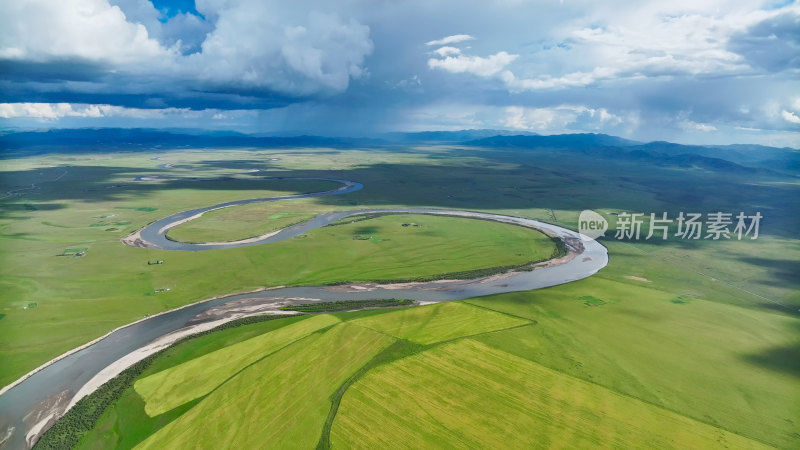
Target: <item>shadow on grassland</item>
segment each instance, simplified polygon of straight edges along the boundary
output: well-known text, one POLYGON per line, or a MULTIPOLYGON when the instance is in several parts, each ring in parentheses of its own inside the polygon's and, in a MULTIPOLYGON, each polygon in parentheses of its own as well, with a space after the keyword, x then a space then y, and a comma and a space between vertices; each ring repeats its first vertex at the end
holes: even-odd
MULTIPOLYGON (((778 346, 753 354, 743 355, 744 360, 770 370, 784 373, 795 377, 800 378, 800 343, 789 344, 791 345, 778 346)), ((795 323, 796 333, 800 333, 800 323, 795 323)))
MULTIPOLYGON (((318 198, 322 204, 361 206, 396 204, 446 208, 508 210, 533 208, 563 210, 593 209, 650 213, 666 211, 676 214, 681 211, 761 212, 764 217, 761 230, 762 234, 794 239, 796 229, 800 228, 800 197, 792 183, 775 183, 775 174, 752 174, 746 177, 719 171, 666 168, 644 162, 618 161, 584 155, 572 155, 569 149, 554 153, 519 150, 481 149, 438 147, 428 152, 420 150, 414 152, 420 162, 397 163, 391 162, 393 151, 375 148, 374 154, 385 157, 386 162, 361 165, 339 170, 277 170, 266 160, 249 159, 245 165, 235 161, 206 161, 190 164, 200 173, 219 168, 241 169, 247 167, 261 171, 238 176, 238 180, 192 180, 174 177, 179 171, 184 178, 187 170, 70 165, 68 175, 58 182, 47 183, 65 170, 61 167, 4 173, 0 181, 5 190, 43 180, 41 188, 21 197, 5 200, 6 204, 27 204, 40 209, 64 200, 103 201, 119 201, 130 200, 152 191, 178 189, 211 190, 252 190, 253 185, 241 179, 262 180, 266 177, 331 177, 349 179, 364 183, 364 190, 346 195, 318 198), (157 177, 157 181, 133 181, 142 174, 157 177)), ((15 207, 0 210, 0 218, 12 213, 15 207)), ((280 183, 270 183, 269 189, 281 191, 280 183)))

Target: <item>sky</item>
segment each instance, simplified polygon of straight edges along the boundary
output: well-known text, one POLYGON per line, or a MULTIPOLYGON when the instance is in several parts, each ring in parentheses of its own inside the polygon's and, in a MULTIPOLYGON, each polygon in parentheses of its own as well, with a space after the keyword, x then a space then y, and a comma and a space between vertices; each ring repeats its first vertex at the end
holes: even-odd
POLYGON ((791 0, 414 0, 307 0, 300 2, 265 0, 17 0, 0 2, 0 128, 66 128, 99 127, 195 128, 266 134, 308 134, 361 137, 392 131, 503 129, 548 134, 585 132, 605 133, 643 141, 661 140, 701 144, 757 143, 766 145, 800 147, 800 2, 791 0))

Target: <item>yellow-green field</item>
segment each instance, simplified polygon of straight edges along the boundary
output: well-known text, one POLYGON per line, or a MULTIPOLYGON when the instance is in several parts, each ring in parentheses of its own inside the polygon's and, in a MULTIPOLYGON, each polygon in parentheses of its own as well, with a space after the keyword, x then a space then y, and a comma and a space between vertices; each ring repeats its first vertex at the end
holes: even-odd
POLYGON ((136 390, 146 403, 145 410, 149 416, 156 416, 209 393, 225 381, 256 361, 316 331, 339 322, 338 318, 328 315, 320 315, 299 322, 204 355, 137 381, 134 386, 136 390))
MULTIPOLYGON (((196 399, 156 417, 152 417, 146 413, 144 401, 134 388, 133 383, 129 383, 110 406, 104 410, 93 427, 80 439, 72 439, 69 443, 58 439, 70 433, 70 426, 62 429, 68 432, 56 438, 52 447, 61 448, 73 447, 85 450, 102 450, 114 448, 129 449, 134 447, 156 431, 174 420, 200 401, 196 399)), ((231 327, 191 338, 168 348, 139 374, 138 378, 143 379, 204 355, 238 343, 279 329, 309 318, 309 316, 292 316, 256 321, 252 323, 235 326, 235 322, 231 323, 231 327)), ((86 416, 80 411, 81 420, 87 420, 86 416)), ((89 397, 97 397, 96 393, 89 397)), ((61 421, 56 427, 61 427, 61 421)))
POLYGON ((374 446, 369 439, 389 439, 392 446, 436 447, 473 443, 477 447, 619 447, 745 448, 762 444, 785 449, 800 449, 800 324, 797 313, 800 299, 797 180, 759 171, 745 177, 721 171, 667 168, 590 157, 565 169, 563 154, 513 149, 479 149, 439 146, 403 150, 177 151, 169 154, 183 163, 163 171, 141 154, 47 156, 4 160, 0 184, 6 191, 35 182, 39 189, 3 201, 0 217, 0 288, 0 379, 10 381, 44 361, 126 322, 212 296, 270 286, 421 278, 530 261, 554 249, 546 237, 531 230, 474 220, 426 216, 386 216, 318 229, 303 237, 274 245, 189 254, 123 247, 119 237, 169 213, 229 200, 306 191, 305 187, 240 181, 158 181, 134 183, 132 177, 144 174, 210 176, 280 157, 281 161, 262 164, 275 176, 327 176, 364 182, 363 191, 287 204, 287 210, 271 213, 268 204, 224 211, 193 224, 215 237, 233 215, 268 228, 290 216, 268 218, 286 212, 402 206, 476 210, 538 219, 575 229, 579 211, 590 208, 606 212, 721 211, 765 214, 758 241, 642 241, 625 243, 606 238, 611 263, 593 277, 558 287, 417 308, 333 314, 340 322, 274 350, 268 334, 312 319, 285 319, 210 334, 175 346, 140 373, 138 389, 161 373, 170 393, 158 394, 155 379, 143 399, 131 381, 90 430, 68 428, 86 421, 85 415, 59 429, 85 449, 130 448, 143 444, 150 448, 257 447, 374 446), (260 351, 221 350, 259 335, 260 351), (84 257, 57 256, 80 247, 89 249, 84 257), (165 265, 146 266, 153 259, 165 259, 165 265))
MULTIPOLYGON (((591 447, 626 448, 644 445, 655 448, 792 448, 797 439, 792 421, 799 413, 797 380, 787 372, 761 369, 746 358, 772 345, 791 344, 794 321, 777 314, 745 309, 695 298, 684 303, 673 303, 668 294, 627 280, 596 279, 538 291, 511 294, 391 311, 365 311, 279 320, 265 334, 218 348, 214 334, 178 346, 179 353, 154 361, 162 370, 152 370, 114 404, 81 443, 81 448, 108 448, 102 443, 126 441, 128 446, 138 444, 154 431, 145 448, 171 447, 224 448, 226 444, 211 437, 220 434, 236 446, 256 445, 241 436, 254 433, 265 438, 264 445, 276 448, 309 448, 329 444, 336 448, 488 448, 591 447), (230 378, 231 368, 211 362, 246 351, 256 342, 274 342, 279 335, 296 335, 333 323, 333 328, 304 337, 273 353, 267 348, 260 359, 230 378), (173 371, 183 373, 182 378, 163 378, 173 391, 142 397, 139 382, 151 382, 173 371), (205 397, 182 396, 181 392, 229 376, 205 397), (384 352, 367 350, 356 363, 355 347, 369 340, 379 341, 384 352), (165 401, 174 409, 160 408, 161 415, 147 414, 148 409, 165 401), (317 341, 342 333, 345 326, 348 332, 327 345, 317 341), (348 374, 331 369, 338 357, 348 374), (752 325, 757 323, 763 335, 751 334, 752 325), (369 338, 351 338, 366 332, 369 338)), ((231 339, 228 330, 217 339, 231 339)), ((615 278, 615 265, 608 276, 615 278)))
POLYGON ((313 448, 319 440, 324 422, 330 408, 329 398, 344 381, 379 352, 393 342, 392 338, 362 327, 346 323, 335 326, 326 332, 313 334, 252 365, 224 384, 196 406, 143 442, 137 449, 192 448, 220 449, 225 448, 259 448, 277 446, 300 448, 313 448))
POLYGON ((674 448, 678 449, 693 448, 727 447, 740 449, 769 447, 759 443, 552 370, 469 339, 450 343, 378 368, 351 386, 342 401, 331 432, 332 448, 388 448, 409 449, 432 448, 674 448))
POLYGON ((485 309, 460 303, 441 303, 433 305, 408 309, 354 320, 353 323, 387 334, 421 344, 430 344, 461 337, 530 324, 530 321, 485 309))
POLYGON ((797 362, 788 356, 798 343, 798 320, 779 313, 742 308, 710 301, 704 295, 669 292, 654 287, 675 274, 665 267, 648 282, 629 280, 623 276, 637 260, 622 256, 612 259, 607 271, 581 282, 535 291, 471 299, 466 302, 536 320, 538 325, 475 337, 478 341, 569 375, 677 412, 691 418, 783 448, 790 448, 798 442, 796 418, 800 416, 800 385, 798 381, 797 362), (587 304, 587 298, 601 300, 601 305, 587 304))

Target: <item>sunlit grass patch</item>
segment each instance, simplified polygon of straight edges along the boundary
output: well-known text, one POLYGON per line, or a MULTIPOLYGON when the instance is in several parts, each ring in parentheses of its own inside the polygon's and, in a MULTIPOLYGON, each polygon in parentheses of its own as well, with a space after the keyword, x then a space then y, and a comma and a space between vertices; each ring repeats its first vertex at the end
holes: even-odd
POLYGON ((420 344, 429 344, 456 338, 524 325, 531 323, 527 320, 469 305, 450 302, 403 310, 354 320, 353 323, 420 344))

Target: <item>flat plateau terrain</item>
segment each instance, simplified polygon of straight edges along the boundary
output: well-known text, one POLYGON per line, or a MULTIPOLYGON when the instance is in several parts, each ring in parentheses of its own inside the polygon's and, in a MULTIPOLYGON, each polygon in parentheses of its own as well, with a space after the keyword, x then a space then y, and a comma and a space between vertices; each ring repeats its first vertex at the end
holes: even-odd
POLYGON ((665 167, 581 156, 580 163, 555 152, 432 146, 395 149, 178 150, 167 152, 61 154, 5 159, 0 180, 5 196, 0 214, 0 384, 6 385, 51 358, 136 319, 219 295, 276 286, 418 279, 545 260, 556 250, 551 239, 534 230, 477 220, 411 215, 388 215, 323 227, 304 237, 269 245, 192 253, 126 247, 119 240, 162 216, 226 201, 315 191, 326 187, 263 177, 328 177, 361 181, 365 189, 345 195, 219 210, 171 231, 170 238, 189 241, 230 240, 266 233, 328 211, 376 207, 427 207, 483 211, 537 219, 576 230, 581 209, 610 213, 759 212, 764 216, 758 240, 615 240, 607 232, 610 264, 591 278, 555 287, 426 306, 308 315, 244 323, 180 342, 78 404, 89 424, 67 417, 40 441, 42 448, 72 446, 83 448, 250 447, 452 447, 536 448, 551 445, 569 447, 748 448, 800 446, 800 300, 797 178, 765 171, 743 174, 719 170, 665 167))

